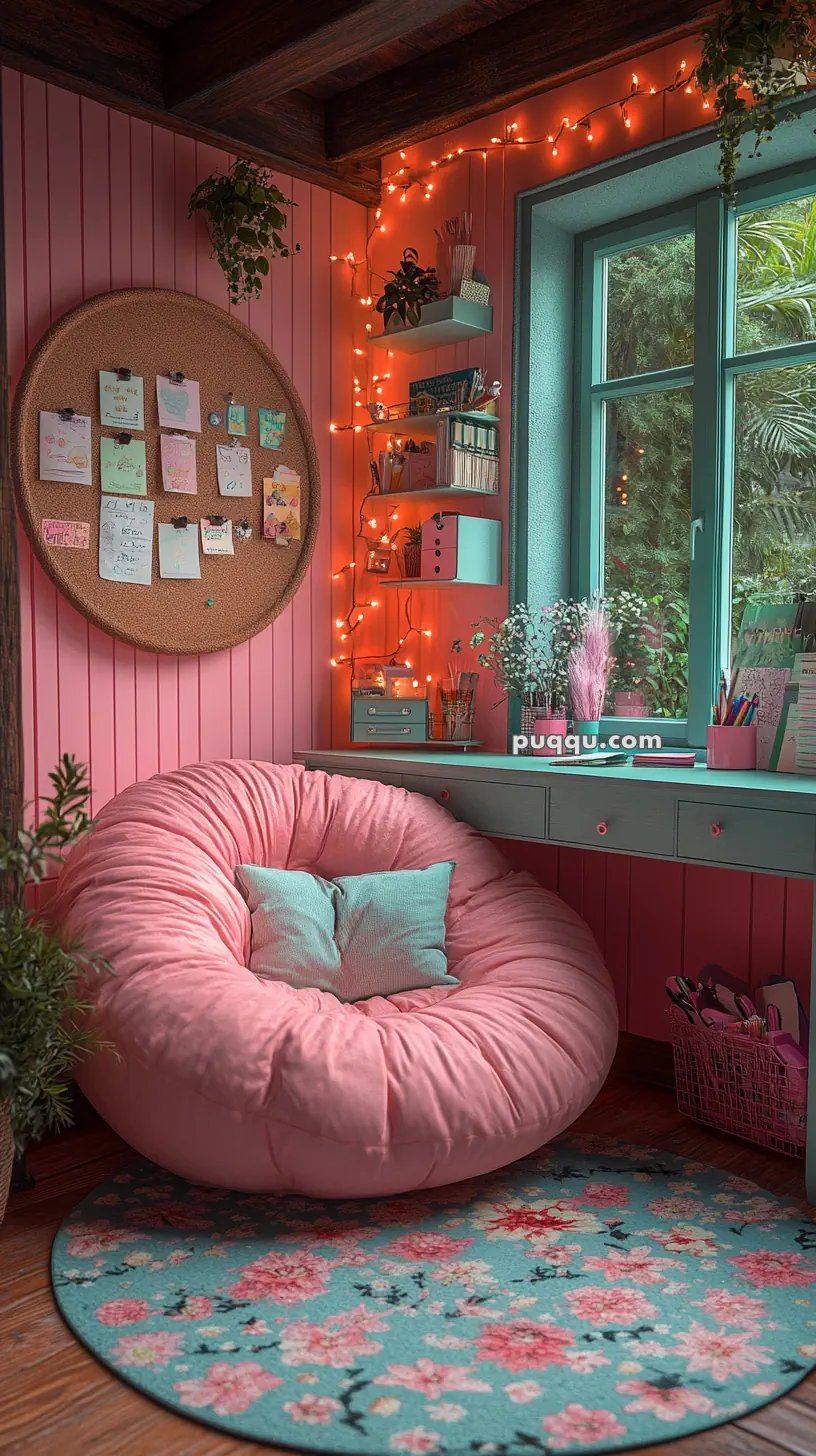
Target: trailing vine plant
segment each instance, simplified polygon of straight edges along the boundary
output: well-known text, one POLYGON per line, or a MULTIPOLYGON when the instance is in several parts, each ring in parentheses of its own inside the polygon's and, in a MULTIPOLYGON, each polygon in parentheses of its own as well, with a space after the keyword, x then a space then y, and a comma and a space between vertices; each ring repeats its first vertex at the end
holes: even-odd
POLYGON ((274 183, 268 169, 253 161, 238 159, 226 174, 215 171, 197 186, 190 197, 188 217, 201 210, 205 214, 213 250, 227 282, 231 302, 236 303, 260 296, 264 278, 269 274, 269 259, 274 256, 289 257, 291 251, 300 252, 300 243, 291 250, 281 234, 288 220, 283 208, 295 205, 274 183))
POLYGON ((757 133, 752 156, 759 155, 762 145, 770 140, 777 124, 787 116, 778 109, 782 101, 805 93, 816 67, 816 0, 728 0, 725 6, 702 30, 702 56, 694 76, 703 92, 712 93, 720 151, 719 172, 726 201, 733 205, 742 137, 749 132, 757 133))

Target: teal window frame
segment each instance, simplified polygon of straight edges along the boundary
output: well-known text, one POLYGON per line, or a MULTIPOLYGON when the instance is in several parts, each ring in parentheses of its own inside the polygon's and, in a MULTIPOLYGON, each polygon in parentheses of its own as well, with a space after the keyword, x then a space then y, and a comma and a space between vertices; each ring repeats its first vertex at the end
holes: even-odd
POLYGON ((716 189, 582 233, 575 238, 574 434, 570 558, 571 594, 584 597, 602 588, 604 533, 604 401, 637 393, 691 387, 693 415, 689 560, 689 678, 687 719, 604 719, 606 731, 660 732, 665 743, 703 747, 719 670, 729 662, 730 647, 734 410, 735 381, 740 374, 799 363, 816 363, 816 339, 748 353, 735 353, 737 225, 742 214, 816 192, 816 163, 806 163, 771 172, 743 185, 735 209, 728 209, 716 189), (606 260, 614 254, 691 231, 695 238, 694 351, 691 365, 607 380, 605 374, 606 260))

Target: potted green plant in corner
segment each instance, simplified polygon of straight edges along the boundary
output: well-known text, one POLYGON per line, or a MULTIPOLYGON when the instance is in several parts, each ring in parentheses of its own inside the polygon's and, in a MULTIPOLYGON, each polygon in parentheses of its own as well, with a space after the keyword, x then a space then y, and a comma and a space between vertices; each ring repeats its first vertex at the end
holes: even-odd
POLYGON ((268 169, 254 162, 238 159, 225 174, 215 171, 196 187, 189 200, 188 217, 200 210, 205 214, 213 250, 227 282, 231 303, 237 303, 260 296, 264 278, 269 274, 269 257, 287 257, 301 249, 298 243, 291 250, 281 235, 288 222, 282 208, 294 206, 274 183, 268 169))
POLYGON ((71 1124, 69 1089, 73 1065, 94 1044, 92 1031, 83 1015, 91 1009, 81 994, 81 985, 90 976, 110 971, 108 963, 76 943, 62 939, 51 930, 41 913, 25 905, 28 887, 41 881, 47 868, 87 831, 90 822, 86 811, 90 792, 85 767, 66 754, 50 777, 52 789, 38 827, 0 833, 0 874, 6 877, 6 895, 0 910, 0 1221, 5 1210, 14 1155, 47 1131, 71 1124))
POLYGON ((757 155, 786 113, 778 111, 781 103, 808 90, 810 75, 816 70, 816 0, 730 0, 702 30, 702 55, 694 76, 704 93, 712 94, 720 152, 719 171, 726 200, 733 204, 742 137, 751 130, 756 133, 753 155, 757 155))
POLYGON ((376 310, 383 316, 384 330, 388 330, 390 326, 398 326, 400 321, 405 326, 415 327, 420 323, 423 305, 439 298, 439 280, 434 267, 424 268, 420 265, 418 251, 414 248, 405 248, 398 270, 389 270, 389 276, 384 282, 383 293, 376 303, 376 310))

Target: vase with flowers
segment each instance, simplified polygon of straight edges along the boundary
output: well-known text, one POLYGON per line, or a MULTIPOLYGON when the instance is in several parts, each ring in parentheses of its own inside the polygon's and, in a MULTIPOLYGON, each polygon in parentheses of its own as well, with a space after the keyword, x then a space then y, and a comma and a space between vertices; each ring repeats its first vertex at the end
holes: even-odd
POLYGON ((608 607, 605 601, 599 598, 590 603, 577 643, 569 650, 568 667, 570 702, 575 732, 585 738, 597 737, 606 697, 609 676, 612 665, 611 650, 612 637, 608 607))
POLYGON ((648 636, 650 625, 650 607, 646 599, 638 593, 625 588, 612 594, 609 599, 610 625, 614 641, 615 662, 610 679, 610 691, 614 696, 614 715, 630 718, 648 716, 646 693, 648 674, 648 636))

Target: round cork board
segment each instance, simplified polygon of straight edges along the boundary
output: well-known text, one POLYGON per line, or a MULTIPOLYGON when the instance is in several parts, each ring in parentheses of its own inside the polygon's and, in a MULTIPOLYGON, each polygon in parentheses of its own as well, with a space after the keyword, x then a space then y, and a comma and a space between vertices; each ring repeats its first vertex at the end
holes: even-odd
POLYGON ((132 289, 96 296, 63 317, 49 330, 28 361, 17 392, 12 423, 12 464, 19 511, 31 543, 47 574, 85 617, 103 630, 137 647, 168 654, 201 654, 231 647, 256 634, 278 615, 300 586, 314 548, 319 514, 319 472, 312 433, 298 394, 272 352, 246 327, 217 306, 171 290, 132 289), (116 436, 114 428, 100 427, 99 371, 126 367, 144 380, 144 432, 133 431, 133 439, 146 442, 147 499, 154 501, 154 526, 185 514, 196 526, 201 517, 217 514, 233 520, 234 556, 203 555, 199 539, 201 580, 170 580, 159 577, 157 530, 153 534, 152 586, 105 581, 97 574, 100 501, 100 435, 116 436), (200 384, 201 433, 189 432, 196 442, 197 494, 168 493, 163 490, 160 453, 159 429, 155 377, 176 370, 200 384), (92 420, 92 487, 39 480, 39 411, 70 408, 92 420), (263 481, 281 464, 300 475, 301 540, 282 547, 262 537, 263 481), (252 498, 226 497, 218 493, 216 455, 216 443, 245 445, 251 450, 252 498), (43 543, 43 519, 90 522, 90 550, 43 543), (273 450, 259 446, 258 406, 286 412, 282 449, 273 450), (226 432, 226 407, 229 394, 248 410, 248 434, 234 437, 226 432), (235 538, 235 525, 245 518, 253 528, 249 542, 235 538), (224 424, 211 428, 206 418, 212 410, 222 413, 224 424))

